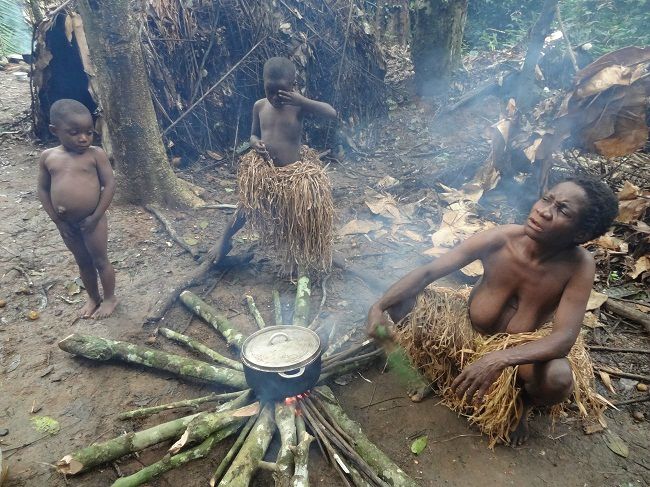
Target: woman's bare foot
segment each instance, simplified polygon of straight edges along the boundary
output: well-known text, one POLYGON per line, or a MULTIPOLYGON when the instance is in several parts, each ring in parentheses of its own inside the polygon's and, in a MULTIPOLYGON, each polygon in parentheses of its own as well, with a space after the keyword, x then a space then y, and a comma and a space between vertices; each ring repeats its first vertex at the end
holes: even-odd
POLYGON ((407 391, 407 393, 410 399, 414 402, 420 402, 433 393, 433 389, 431 385, 423 383, 418 384, 414 385, 407 391))
POLYGON ((102 319, 110 316, 113 312, 118 303, 117 299, 114 295, 112 297, 104 299, 97 310, 92 314, 92 319, 102 319))
POLYGON ((90 298, 89 298, 86 303, 79 311, 79 316, 84 319, 90 318, 97 309, 101 303, 90 298))
POLYGON ((520 446, 527 442, 529 435, 529 416, 530 408, 526 408, 523 413, 515 429, 510 434, 510 446, 515 447, 520 446))

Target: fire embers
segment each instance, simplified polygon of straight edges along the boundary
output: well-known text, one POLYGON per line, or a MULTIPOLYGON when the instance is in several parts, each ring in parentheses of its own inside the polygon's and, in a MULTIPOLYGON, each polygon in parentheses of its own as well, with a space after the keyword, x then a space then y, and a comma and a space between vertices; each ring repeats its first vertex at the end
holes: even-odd
MULTIPOLYGON (((311 392, 307 391, 305 392, 294 396, 286 397, 283 402, 287 405, 297 405, 302 401, 306 399, 310 396, 311 392)), ((296 407, 296 414, 300 414, 300 409, 296 407)))

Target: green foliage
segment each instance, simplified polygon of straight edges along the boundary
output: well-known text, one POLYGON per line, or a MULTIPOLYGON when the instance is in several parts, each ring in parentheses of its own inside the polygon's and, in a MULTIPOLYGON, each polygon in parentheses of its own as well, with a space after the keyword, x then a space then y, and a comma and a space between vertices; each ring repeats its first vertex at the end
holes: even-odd
POLYGON ((0 55, 5 55, 17 53, 19 54, 31 51, 30 46, 31 33, 23 12, 22 3, 15 0, 0 0, 0 55))
MULTIPOLYGON (((592 53, 596 56, 630 45, 650 45, 650 25, 649 21, 650 0, 561 0, 559 4, 565 25, 573 45, 578 45, 589 42, 593 45, 592 53)), ((466 28, 465 43, 470 50, 494 50, 510 47, 523 39, 539 14, 543 1, 539 0, 469 0, 468 17, 466 28)))

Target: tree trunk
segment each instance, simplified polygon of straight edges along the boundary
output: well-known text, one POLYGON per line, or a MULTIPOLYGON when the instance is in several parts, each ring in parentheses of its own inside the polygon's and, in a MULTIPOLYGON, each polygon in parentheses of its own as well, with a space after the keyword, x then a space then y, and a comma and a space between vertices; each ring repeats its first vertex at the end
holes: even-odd
POLYGON ((379 0, 376 2, 375 25, 378 36, 382 41, 391 44, 396 44, 404 46, 408 44, 410 40, 410 23, 409 0, 379 0))
POLYGON ((91 84, 99 100, 104 129, 103 140, 117 172, 118 196, 123 201, 136 204, 159 203, 175 206, 190 206, 198 203, 198 198, 176 178, 169 164, 158 126, 150 91, 140 40, 138 20, 130 0, 99 1, 95 0, 80 0, 77 5, 83 21, 86 38, 95 73, 91 78, 91 84))
POLYGON ((415 72, 415 81, 417 94, 421 96, 431 96, 445 90, 450 73, 460 59, 464 28, 467 15, 467 8, 468 0, 414 0, 411 19, 413 31, 412 46, 412 55, 415 72))
POLYGON ((538 19, 531 29, 529 37, 529 42, 525 60, 521 70, 516 80, 515 87, 515 98, 518 110, 525 111, 534 105, 537 99, 535 87, 535 68, 540 59, 545 38, 550 32, 552 22, 555 16, 558 0, 545 0, 542 10, 538 19))

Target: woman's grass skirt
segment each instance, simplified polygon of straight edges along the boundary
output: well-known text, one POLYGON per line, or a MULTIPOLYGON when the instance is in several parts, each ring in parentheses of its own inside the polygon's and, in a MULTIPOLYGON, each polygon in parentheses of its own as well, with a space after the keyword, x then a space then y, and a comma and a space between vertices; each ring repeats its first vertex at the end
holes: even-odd
MULTIPOLYGON (((458 290, 428 287, 418 298, 413 310, 399 324, 398 339, 414 365, 434 387, 448 407, 464 415, 490 438, 490 448, 499 442, 508 443, 511 431, 516 427, 524 412, 520 387, 517 381, 517 366, 506 368, 491 388, 481 405, 475 406, 469 403, 466 398, 460 399, 451 391, 451 384, 465 366, 491 352, 508 348, 532 341, 549 334, 552 326, 548 323, 535 332, 484 336, 474 330, 470 321, 468 303, 470 289, 458 290)), ((572 398, 582 418, 597 420, 605 408, 605 400, 594 391, 594 375, 591 360, 580 336, 567 357, 573 373, 574 387, 572 398)), ((552 414, 558 415, 567 404, 552 407, 552 414)))

